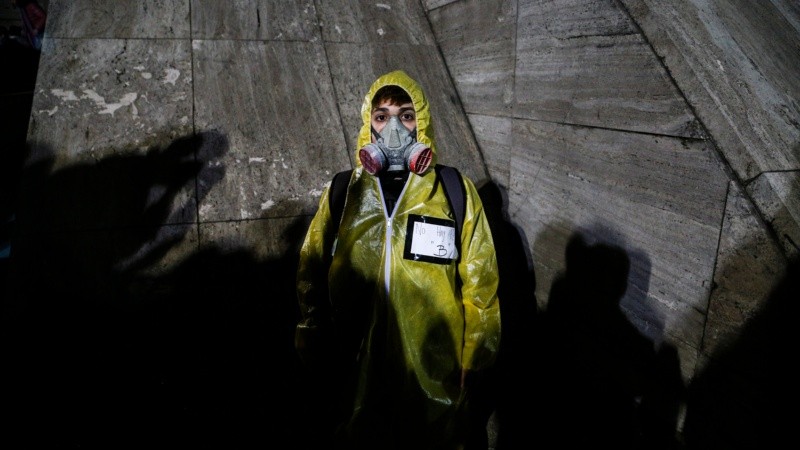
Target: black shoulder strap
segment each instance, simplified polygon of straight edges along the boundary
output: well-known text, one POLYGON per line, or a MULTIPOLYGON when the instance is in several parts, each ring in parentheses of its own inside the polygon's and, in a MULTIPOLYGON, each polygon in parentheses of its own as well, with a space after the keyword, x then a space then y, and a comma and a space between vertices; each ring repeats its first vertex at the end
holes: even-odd
POLYGON ((352 170, 346 170, 337 173, 332 179, 329 195, 329 204, 334 232, 335 233, 338 229, 341 218, 343 212, 347 188, 352 170))
MULTIPOLYGON (((456 224, 456 242, 460 242, 460 237, 464 219, 466 206, 465 201, 465 192, 460 173, 456 168, 449 166, 436 164, 436 170, 442 182, 447 199, 453 211, 456 224)), ((334 230, 338 230, 339 225, 343 211, 346 196, 346 192, 352 170, 346 170, 336 174, 332 179, 329 195, 329 205, 334 230)))
POLYGON ((456 242, 460 244, 461 233, 464 219, 466 206, 465 201, 465 190, 462 182, 460 173, 456 168, 449 166, 438 164, 435 166, 443 184, 444 190, 449 203, 453 211, 456 224, 456 242))

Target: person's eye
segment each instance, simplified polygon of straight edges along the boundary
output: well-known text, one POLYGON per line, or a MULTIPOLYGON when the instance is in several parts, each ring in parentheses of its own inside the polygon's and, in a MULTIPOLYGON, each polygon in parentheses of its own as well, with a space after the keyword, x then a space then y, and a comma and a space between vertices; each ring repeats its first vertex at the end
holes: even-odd
POLYGON ((386 115, 384 114, 376 114, 373 118, 375 121, 380 122, 384 122, 386 119, 386 115))
POLYGON ((401 120, 406 121, 411 121, 415 120, 415 117, 413 113, 405 113, 401 115, 401 120))

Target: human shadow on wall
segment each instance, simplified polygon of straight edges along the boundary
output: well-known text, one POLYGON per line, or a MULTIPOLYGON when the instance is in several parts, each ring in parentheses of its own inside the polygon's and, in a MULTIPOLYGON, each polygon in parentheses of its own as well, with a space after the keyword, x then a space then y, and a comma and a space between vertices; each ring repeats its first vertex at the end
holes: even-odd
POLYGON ((536 327, 537 311, 535 294, 536 280, 524 232, 510 221, 507 211, 506 190, 492 180, 478 186, 478 190, 491 231, 496 253, 499 280, 498 295, 501 313, 501 341, 495 365, 479 378, 472 406, 473 412, 468 449, 486 449, 490 441, 526 432, 530 429, 530 423, 521 418, 517 408, 533 400, 522 386, 527 386, 528 380, 529 354, 533 331, 536 327), (489 425, 489 430, 497 433, 497 437, 491 437, 486 433, 491 414, 495 414, 494 422, 489 425))
MULTIPOLYGON (((285 255, 264 259, 233 241, 224 248, 208 246, 197 252, 193 236, 195 198, 202 199, 224 175, 224 166, 209 163, 229 150, 226 137, 214 132, 177 139, 165 149, 153 148, 143 154, 114 155, 90 164, 77 164, 52 172, 53 160, 42 147, 23 173, 18 217, 19 229, 12 246, 11 289, 3 298, 3 332, 8 351, 7 386, 14 386, 3 403, 9 431, 2 440, 24 442, 30 448, 264 448, 285 437, 296 441, 309 424, 301 417, 307 406, 292 339, 299 313, 294 298, 295 255, 306 226, 299 218, 282 237, 290 248, 285 255)), ((262 221, 267 235, 271 221, 262 221)))
MULTIPOLYGON (((566 269, 553 283, 545 312, 541 313, 531 352, 536 356, 528 371, 530 384, 536 386, 526 417, 530 432, 525 441, 519 434, 513 443, 502 448, 513 448, 521 442, 528 442, 535 448, 570 448, 597 447, 621 449, 662 449, 675 448, 674 433, 683 386, 676 349, 663 342, 657 351, 653 342, 638 331, 620 309, 620 301, 626 293, 632 260, 628 252, 618 246, 601 242, 589 244, 581 233, 574 233, 568 241, 566 251, 566 269)), ((635 254, 634 259, 638 276, 649 276, 649 258, 643 254, 635 254)), ((645 302, 647 292, 637 292, 633 301, 645 302)))
MULTIPOLYGON (((130 399, 142 411, 148 411, 149 437, 167 436, 170 447, 213 448, 269 448, 277 442, 293 442, 293 448, 321 448, 316 440, 323 437, 313 433, 325 418, 315 409, 323 407, 314 395, 322 394, 311 383, 320 382, 306 373, 294 350, 294 330, 299 318, 294 284, 299 246, 308 223, 305 219, 295 219, 281 238, 290 244, 291 250, 278 257, 266 259, 258 258, 253 250, 234 244, 232 248, 207 248, 189 257, 176 268, 153 280, 140 280, 148 292, 149 306, 134 317, 136 328, 145 325, 148 331, 138 338, 140 365, 150 365, 150 377, 141 377, 138 381, 143 394, 130 399)), ((264 235, 269 233, 269 221, 263 221, 264 235)))
MULTIPOLYGON (((164 149, 154 147, 145 152, 120 152, 92 162, 80 162, 55 170, 56 157, 49 148, 41 146, 31 149, 20 178, 16 233, 13 240, 12 255, 18 298, 35 308, 35 294, 50 291, 100 301, 119 293, 120 278, 131 272, 120 266, 146 265, 161 257, 184 237, 196 215, 195 197, 201 200, 224 175, 224 168, 206 163, 227 151, 227 138, 219 133, 209 132, 176 140, 164 149), (161 227, 165 224, 175 224, 171 227, 161 227), (48 283, 40 283, 44 276, 48 283)), ((54 299, 43 300, 49 311, 65 303, 54 299)))
POLYGON ((783 448, 795 437, 795 416, 790 413, 797 404, 797 380, 794 357, 798 344, 796 321, 799 312, 797 300, 800 296, 800 259, 795 257, 788 262, 785 273, 772 289, 762 308, 747 321, 736 338, 715 351, 689 385, 686 416, 683 432, 686 449, 726 448, 731 450, 761 448, 783 448))

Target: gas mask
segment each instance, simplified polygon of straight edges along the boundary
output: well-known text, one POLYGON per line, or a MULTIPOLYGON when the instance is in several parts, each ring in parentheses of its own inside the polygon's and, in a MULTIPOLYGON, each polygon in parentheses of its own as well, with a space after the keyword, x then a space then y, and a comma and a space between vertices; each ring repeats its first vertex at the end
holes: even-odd
POLYGON ((416 130, 410 131, 400 122, 397 116, 390 116, 389 120, 379 134, 373 127, 371 130, 377 142, 368 144, 359 151, 359 157, 365 170, 372 175, 376 175, 382 172, 403 171, 407 170, 416 174, 422 174, 429 168, 432 158, 432 152, 429 147, 416 141, 416 130))

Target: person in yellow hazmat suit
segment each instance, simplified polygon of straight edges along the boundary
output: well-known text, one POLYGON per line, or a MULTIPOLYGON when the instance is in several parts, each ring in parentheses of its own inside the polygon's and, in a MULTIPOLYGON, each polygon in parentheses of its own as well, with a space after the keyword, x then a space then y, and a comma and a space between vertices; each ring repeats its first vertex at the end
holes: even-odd
POLYGON ((320 367, 337 383, 330 388, 342 394, 341 422, 335 430, 337 449, 461 449, 466 443, 470 381, 494 363, 500 340, 500 310, 497 296, 498 274, 493 241, 478 192, 470 179, 462 175, 466 207, 461 231, 457 234, 451 209, 436 171, 436 150, 429 104, 420 85, 401 70, 379 76, 366 94, 361 112, 363 123, 357 138, 356 168, 351 173, 339 225, 331 224, 330 188, 325 188, 301 249, 297 280, 297 292, 302 320, 296 329, 295 344, 300 356, 308 365, 320 367))

